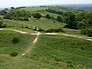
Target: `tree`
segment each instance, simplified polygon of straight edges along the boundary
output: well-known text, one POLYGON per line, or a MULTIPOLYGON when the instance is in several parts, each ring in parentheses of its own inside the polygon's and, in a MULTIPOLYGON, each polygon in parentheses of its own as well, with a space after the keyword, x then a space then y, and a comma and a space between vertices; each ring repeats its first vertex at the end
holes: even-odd
POLYGON ((86 27, 92 27, 92 12, 79 12, 76 16, 77 21, 80 23, 82 22, 82 24, 86 27))
POLYGON ((39 13, 34 13, 33 16, 35 18, 39 19, 43 16, 39 13))
POLYGON ((92 37, 92 28, 85 28, 87 29, 82 29, 81 32, 81 34, 86 35, 90 37, 92 37))
POLYGON ((85 16, 86 16, 86 12, 80 12, 76 14, 76 19, 79 21, 83 21, 81 20, 86 19, 85 16))
POLYGON ((7 14, 8 13, 4 10, 2 10, 1 12, 0 10, 0 14, 3 15, 7 14))
POLYGON ((57 16, 57 19, 56 20, 60 22, 62 21, 62 20, 61 16, 57 16))
POLYGON ((11 7, 12 10, 16 8, 12 7, 11 7))
POLYGON ((68 25, 64 26, 66 27, 74 29, 77 29, 77 23, 76 18, 74 13, 70 12, 66 12, 63 14, 64 20, 64 22, 68 25))
POLYGON ((3 9, 6 10, 8 10, 8 8, 3 9))
POLYGON ((87 23, 88 23, 88 27, 92 27, 92 12, 88 12, 85 16, 87 23))
POLYGON ((31 17, 31 16, 30 12, 29 12, 25 10, 12 10, 10 11, 6 14, 4 16, 5 19, 9 19, 20 20, 25 21, 29 21, 29 19, 27 18, 31 17))
POLYGON ((86 27, 86 26, 85 22, 81 21, 78 21, 77 28, 80 29, 85 29, 86 27))
POLYGON ((47 19, 51 19, 50 15, 48 13, 46 16, 47 19))

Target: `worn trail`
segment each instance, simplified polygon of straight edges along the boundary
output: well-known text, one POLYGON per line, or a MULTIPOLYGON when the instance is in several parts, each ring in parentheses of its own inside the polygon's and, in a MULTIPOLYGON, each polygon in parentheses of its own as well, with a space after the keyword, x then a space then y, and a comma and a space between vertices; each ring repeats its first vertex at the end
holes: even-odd
POLYGON ((24 56, 28 54, 28 53, 32 54, 31 53, 34 47, 38 40, 39 36, 41 33, 39 32, 37 32, 36 37, 33 41, 31 45, 30 45, 28 49, 24 50, 26 51, 21 55, 24 56))
POLYGON ((19 33, 24 34, 36 35, 35 39, 33 41, 29 47, 22 53, 22 56, 24 56, 28 54, 29 52, 31 54, 32 51, 35 46, 35 45, 37 42, 39 38, 40 33, 41 34, 48 35, 62 35, 68 37, 78 38, 90 41, 92 41, 92 37, 81 36, 79 35, 74 35, 62 33, 41 33, 39 32, 31 33, 19 30, 13 29, 2 29, 4 28, 0 29, 0 31, 3 30, 7 30, 14 31, 19 33))

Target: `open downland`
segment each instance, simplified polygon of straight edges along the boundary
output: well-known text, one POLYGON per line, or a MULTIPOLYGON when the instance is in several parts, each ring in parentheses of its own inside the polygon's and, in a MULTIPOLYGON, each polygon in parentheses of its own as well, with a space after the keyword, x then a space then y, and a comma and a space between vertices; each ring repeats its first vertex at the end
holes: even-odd
POLYGON ((28 47, 30 46, 32 41, 34 40, 36 36, 34 35, 32 35, 21 33, 16 32, 5 30, 1 31, 0 32, 0 53, 1 55, 6 54, 10 54, 12 52, 16 52, 20 54, 22 52, 28 47), (12 43, 12 41, 14 37, 16 37, 20 40, 19 41, 18 43, 12 43))
MULTIPOLYGON (((43 35, 38 38, 40 38, 38 43, 36 45, 33 51, 30 56, 30 59, 36 60, 47 64, 51 65, 55 67, 55 69, 91 69, 92 67, 92 54, 91 56, 92 52, 92 42, 90 41, 80 39, 71 37, 67 37, 59 35, 58 36, 52 35, 54 36, 50 35, 45 36, 47 35, 43 35)), ((50 69, 47 65, 46 67, 48 67, 47 69, 50 69)))
POLYGON ((0 69, 12 69, 10 68, 15 69, 92 69, 92 42, 90 41, 79 38, 72 37, 68 36, 60 35, 47 35, 43 34, 39 36, 39 39, 38 36, 40 34, 36 35, 24 34, 10 31, 6 32, 8 31, 0 31, 0 69), (16 44, 13 44, 11 41, 13 37, 18 37, 20 40, 20 42, 16 44), (8 55, 12 52, 18 52, 19 55, 15 57, 12 57, 8 55), (29 53, 25 56, 19 56, 24 53, 23 52, 25 53, 26 52, 29 53), (29 47, 29 51, 27 52, 27 51, 29 47), (31 49, 32 47, 32 51, 30 51, 31 49))

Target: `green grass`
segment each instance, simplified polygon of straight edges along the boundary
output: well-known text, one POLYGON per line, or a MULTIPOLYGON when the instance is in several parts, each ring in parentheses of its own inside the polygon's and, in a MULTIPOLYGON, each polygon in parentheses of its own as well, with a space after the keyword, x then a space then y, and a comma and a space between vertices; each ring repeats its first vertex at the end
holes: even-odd
POLYGON ((9 32, 5 31, 0 31, 0 54, 8 54, 8 55, 13 52, 17 52, 19 54, 25 50, 29 45, 29 43, 30 45, 33 40, 34 40, 35 36, 31 35, 26 35, 28 34, 24 35, 19 33, 8 31, 9 32), (14 44, 13 42, 12 44, 12 41, 14 37, 17 37, 19 40, 19 42, 14 44))
POLYGON ((32 7, 30 8, 21 8, 16 10, 24 10, 28 11, 32 14, 33 13, 38 12, 42 14, 42 16, 45 16, 46 14, 50 14, 50 16, 54 16, 55 18, 59 15, 57 14, 52 13, 44 11, 49 8, 47 7, 32 7))
POLYGON ((29 35, 24 35, 19 33, 8 31, 0 31, 0 69, 11 69, 9 68, 16 69, 39 69, 37 68, 42 69, 91 69, 92 67, 92 42, 90 41, 85 40, 81 39, 79 39, 71 37, 67 37, 59 35, 58 36, 44 35, 40 35, 38 41, 35 45, 36 46, 32 47, 33 49, 31 53, 32 54, 27 54, 26 57, 19 56, 15 57, 12 57, 8 55, 12 52, 18 52, 20 56, 21 54, 21 53, 25 51, 30 45, 32 45, 31 43, 34 39, 35 36, 29 35), (11 40, 12 40, 13 36, 14 38, 15 36, 19 38, 20 40, 20 42, 16 44, 13 44, 11 40))
POLYGON ((71 29, 63 28, 66 34, 72 34, 77 35, 81 35, 80 32, 80 30, 71 29))
POLYGON ((92 54, 91 56, 92 52, 92 42, 80 39, 73 38, 69 37, 59 36, 52 36, 48 35, 50 36, 43 36, 45 35, 41 36, 40 37, 39 41, 35 47, 33 52, 32 53, 30 57, 30 59, 32 59, 43 62, 44 63, 46 63, 54 66, 58 69, 91 69, 92 67, 92 54), (60 68, 57 68, 58 67, 60 68))
POLYGON ((4 23, 7 24, 8 29, 9 28, 17 28, 15 29, 20 28, 24 29, 21 27, 25 27, 28 26, 30 28, 40 27, 41 28, 44 30, 46 30, 52 28, 56 28, 54 29, 58 28, 62 28, 65 24, 64 23, 60 23, 56 21, 52 20, 47 20, 49 19, 42 18, 38 20, 33 18, 31 18, 30 21, 23 21, 9 20, 4 20, 4 23))
POLYGON ((17 10, 24 10, 28 11, 33 12, 41 10, 46 10, 48 8, 46 7, 32 7, 28 8, 21 8, 17 10))
MULTIPOLYGON (((31 46, 33 41, 34 40, 36 36, 26 34, 26 35, 11 31, 0 31, 0 69, 92 69, 92 42, 90 41, 85 40, 71 37, 67 37, 60 35, 55 36, 47 35, 40 35, 37 43, 33 45, 34 47, 31 46), (29 48, 31 47, 32 49, 31 54, 29 53, 28 52, 26 56, 20 56, 29 48), (15 37, 17 37, 19 40, 19 42, 15 44, 12 43, 12 39, 15 37), (9 53, 16 52, 18 53, 18 56, 14 57, 11 57, 9 53)), ((29 32, 34 32, 33 28, 34 29, 36 26, 37 28, 39 27, 45 30, 53 28, 51 29, 63 28, 65 32, 63 33, 69 34, 80 35, 80 30, 67 29, 63 27, 66 25, 63 23, 58 22, 54 20, 43 18, 43 17, 40 19, 38 20, 33 18, 33 17, 29 19, 31 20, 29 21, 24 21, 10 20, 4 19, 4 24, 8 24, 7 25, 6 29, 10 28, 12 29, 16 29, 29 32), (29 28, 30 29, 25 28, 27 25, 29 28)), ((49 14, 54 17, 56 18, 59 15, 52 13, 47 12, 45 11, 41 11, 46 9, 48 8, 46 7, 35 7, 37 8, 31 7, 33 8, 22 8, 17 10, 26 10, 31 12, 32 13, 37 12, 41 13, 44 17, 47 14, 49 14), (38 11, 39 9, 40 11, 38 11)), ((63 9, 52 7, 52 9, 61 9, 58 11, 61 11, 63 9)))

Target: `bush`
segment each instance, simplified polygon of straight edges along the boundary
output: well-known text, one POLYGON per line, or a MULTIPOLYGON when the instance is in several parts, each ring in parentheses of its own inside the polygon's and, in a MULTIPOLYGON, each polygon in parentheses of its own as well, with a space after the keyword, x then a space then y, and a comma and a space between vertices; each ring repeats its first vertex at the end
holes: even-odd
POLYGON ((85 28, 87 29, 82 29, 81 32, 82 35, 86 35, 87 36, 92 37, 92 28, 85 28))
POLYGON ((27 24, 26 26, 24 27, 28 29, 29 28, 27 24))
POLYGON ((32 17, 39 19, 43 16, 39 13, 35 13, 31 15, 34 16, 32 17))
POLYGON ((61 16, 57 16, 57 19, 56 20, 60 22, 62 21, 62 17, 61 16))
POLYGON ((9 54, 11 55, 10 56, 14 57, 18 55, 18 53, 17 52, 13 52, 9 54))
POLYGON ((20 40, 16 37, 14 37, 12 41, 12 43, 18 43, 19 41, 20 40))
POLYGON ((64 32, 64 30, 60 28, 56 29, 55 28, 55 32, 64 32))
POLYGON ((46 16, 47 19, 51 19, 50 15, 48 13, 46 16))
POLYGON ((50 32, 50 33, 55 31, 53 29, 49 29, 47 30, 46 31, 46 32, 50 32))
POLYGON ((26 17, 24 17, 24 21, 28 21, 30 20, 26 17))
POLYGON ((0 28, 2 28, 6 27, 6 24, 3 24, 3 20, 0 20, 0 28))

